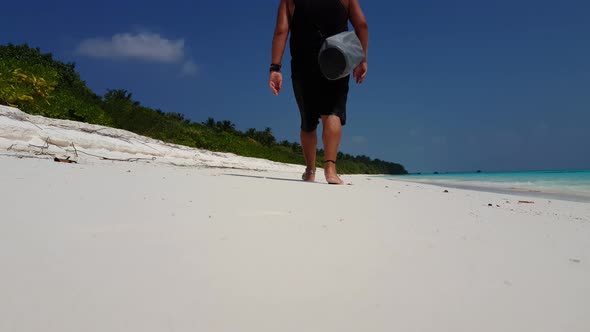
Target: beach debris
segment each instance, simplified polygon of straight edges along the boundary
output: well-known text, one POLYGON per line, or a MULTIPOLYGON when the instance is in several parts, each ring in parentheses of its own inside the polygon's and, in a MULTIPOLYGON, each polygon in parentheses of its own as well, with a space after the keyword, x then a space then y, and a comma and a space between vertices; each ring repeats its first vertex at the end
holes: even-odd
POLYGON ((570 262, 577 263, 581 263, 581 260, 579 259, 570 259, 570 262))
POLYGON ((522 200, 517 202, 520 204, 534 204, 534 202, 532 201, 526 201, 522 200))
POLYGON ((66 159, 54 157, 54 161, 56 162, 67 163, 77 163, 77 161, 71 160, 70 159, 69 155, 66 159))
POLYGON ((389 186, 385 186, 385 188, 389 188, 389 186))
POLYGON ((445 193, 449 193, 449 191, 447 190, 442 191, 445 193))
POLYGON ((78 157, 79 157, 78 154, 77 150, 73 142, 72 141, 72 146, 74 150, 75 156, 78 157))
POLYGON ((489 207, 493 207, 493 204, 489 203, 488 205, 489 207))
MULTIPOLYGON (((85 152, 77 149, 73 142, 72 144, 73 152, 77 158, 81 154, 90 156, 102 159, 100 160, 117 161, 130 162, 145 161, 149 164, 149 161, 155 161, 157 157, 143 158, 130 158, 124 159, 110 158, 97 155, 85 152)), ((52 142, 50 137, 45 138, 45 145, 41 146, 31 144, 27 145, 32 148, 36 148, 42 150, 35 154, 48 155, 52 155, 45 151, 52 145, 62 148, 59 144, 52 142)), ((75 161, 62 161, 61 162, 61 158, 54 158, 54 161, 58 162, 73 163, 78 163, 75 161), (55 159, 60 159, 59 161, 55 159)), ((122 139, 121 137, 117 136, 111 136, 113 137, 122 139)), ((72 152, 71 150, 65 149, 68 152, 72 152)), ((83 129, 80 129, 84 132, 88 132, 83 129)), ((68 158, 65 160, 69 160, 69 156, 68 158)))
POLYGON ((500 205, 496 204, 496 207, 500 207, 500 205))

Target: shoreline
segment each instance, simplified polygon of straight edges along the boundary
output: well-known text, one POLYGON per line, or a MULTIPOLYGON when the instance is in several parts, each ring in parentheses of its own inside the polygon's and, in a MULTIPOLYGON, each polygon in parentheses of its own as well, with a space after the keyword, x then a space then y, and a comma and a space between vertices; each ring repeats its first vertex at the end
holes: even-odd
MULTIPOLYGON (((439 187, 445 187, 483 192, 503 194, 512 194, 527 197, 533 197, 562 200, 583 203, 590 203, 590 194, 584 192, 568 191, 548 191, 547 189, 539 190, 511 187, 507 188, 498 186, 475 184, 466 184, 462 182, 450 180, 429 180, 407 179, 403 179, 402 176, 395 176, 395 180, 406 182, 426 184, 433 185, 439 187)), ((384 178, 389 179, 389 175, 385 175, 384 178)))

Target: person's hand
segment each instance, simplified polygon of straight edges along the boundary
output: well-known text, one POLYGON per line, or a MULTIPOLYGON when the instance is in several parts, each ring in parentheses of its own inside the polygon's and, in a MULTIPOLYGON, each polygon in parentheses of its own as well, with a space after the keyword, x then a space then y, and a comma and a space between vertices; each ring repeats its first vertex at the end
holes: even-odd
POLYGON ((368 65, 366 61, 362 61, 354 70, 353 72, 353 76, 358 84, 361 84, 364 80, 366 76, 368 69, 368 65))
POLYGON ((274 95, 277 96, 281 90, 282 88, 283 78, 281 73, 276 71, 270 73, 269 86, 274 95))

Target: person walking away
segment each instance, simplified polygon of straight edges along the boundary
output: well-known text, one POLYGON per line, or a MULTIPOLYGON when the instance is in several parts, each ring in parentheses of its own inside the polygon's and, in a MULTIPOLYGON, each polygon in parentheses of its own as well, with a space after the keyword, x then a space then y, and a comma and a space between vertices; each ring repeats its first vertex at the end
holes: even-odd
POLYGON ((283 84, 281 63, 289 33, 290 39, 292 83, 301 118, 301 126, 300 139, 307 168, 301 177, 305 181, 315 182, 317 141, 317 128, 320 118, 322 123, 322 140, 325 154, 324 167, 325 179, 330 184, 341 184, 344 182, 337 176, 336 161, 342 134, 342 127, 346 122, 346 107, 349 88, 349 76, 336 80, 328 80, 322 74, 317 60, 323 39, 348 30, 348 22, 350 21, 363 47, 365 58, 353 71, 353 76, 358 85, 363 82, 368 70, 367 58, 368 42, 368 25, 358 0, 280 0, 272 46, 272 59, 270 69, 269 87, 276 97, 280 92, 283 84))

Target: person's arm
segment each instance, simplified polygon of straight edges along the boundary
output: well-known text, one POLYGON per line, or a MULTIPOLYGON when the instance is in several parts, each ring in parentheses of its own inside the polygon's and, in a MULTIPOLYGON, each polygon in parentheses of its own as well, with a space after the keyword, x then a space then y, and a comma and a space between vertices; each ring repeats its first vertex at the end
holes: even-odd
MULTIPOLYGON (((286 45, 288 36, 290 30, 289 21, 289 17, 288 0, 281 0, 278 10, 276 25, 272 45, 272 59, 271 61, 273 65, 281 65, 282 59, 286 45)), ((282 87, 282 83, 283 79, 280 71, 272 71, 270 74, 269 86, 274 94, 278 95, 282 87)))
POLYGON ((350 20, 360 41, 362 46, 365 53, 365 58, 354 71, 354 77, 358 83, 362 83, 366 76, 368 69, 367 58, 368 60, 368 24, 363 12, 361 8, 358 0, 350 0, 349 5, 349 12, 350 20))

